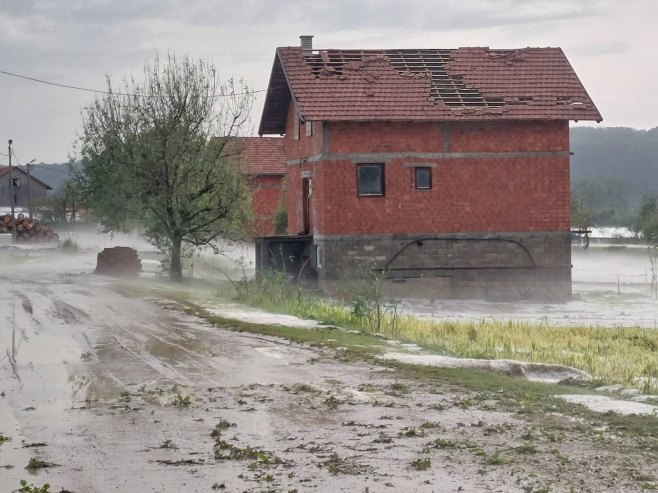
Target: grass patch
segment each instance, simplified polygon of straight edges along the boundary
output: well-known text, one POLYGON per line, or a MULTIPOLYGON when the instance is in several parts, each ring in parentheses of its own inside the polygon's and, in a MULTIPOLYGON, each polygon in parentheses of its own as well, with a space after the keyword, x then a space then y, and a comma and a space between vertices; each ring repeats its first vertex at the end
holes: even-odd
POLYGON ((508 464, 512 461, 501 455, 498 450, 492 454, 484 456, 484 463, 487 465, 503 465, 508 464))
MULTIPOLYGON (((476 321, 423 320, 407 315, 401 315, 396 313, 377 313, 376 332, 406 342, 415 343, 436 353, 462 357, 496 359, 512 359, 534 363, 558 364, 580 369, 590 374, 597 381, 639 387, 643 392, 658 393, 658 331, 652 329, 632 328, 607 328, 588 326, 561 327, 522 321, 476 321)), ((343 304, 292 286, 283 279, 272 274, 265 277, 259 286, 255 284, 239 293, 242 302, 268 310, 316 320, 323 324, 370 333, 374 331, 373 313, 355 309, 353 304, 343 304)))
MULTIPOLYGON (((378 332, 405 342, 413 342, 432 352, 462 357, 500 359, 505 358, 537 363, 557 364, 574 367, 587 372, 598 382, 613 383, 637 387, 647 393, 658 393, 658 330, 636 328, 606 328, 585 326, 555 327, 530 322, 472 321, 431 321, 398 315, 394 317, 383 314, 378 332)), ((369 336, 372 323, 367 316, 357 315, 346 305, 301 291, 288 284, 278 284, 271 279, 262 290, 253 289, 239 300, 267 310, 315 320, 327 326, 354 330, 354 332, 332 328, 317 330, 251 324, 211 315, 187 300, 200 298, 193 286, 175 287, 153 283, 133 284, 123 283, 117 285, 119 291, 126 294, 138 294, 151 291, 181 302, 188 310, 216 324, 290 339, 296 341, 340 347, 362 347, 364 353, 380 353, 391 348, 386 342, 369 336)))

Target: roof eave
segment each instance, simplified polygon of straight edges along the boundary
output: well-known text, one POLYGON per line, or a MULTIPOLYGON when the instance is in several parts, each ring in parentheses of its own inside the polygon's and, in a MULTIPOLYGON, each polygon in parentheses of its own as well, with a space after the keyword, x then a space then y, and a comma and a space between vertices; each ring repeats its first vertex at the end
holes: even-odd
POLYGON ((258 132, 260 136, 267 134, 273 135, 276 134, 281 135, 285 134, 285 123, 290 99, 295 103, 297 109, 297 104, 294 97, 291 85, 280 55, 279 49, 277 47, 272 67, 262 114, 258 132), (275 92, 287 88, 287 97, 283 96, 284 99, 288 99, 288 104, 285 104, 285 114, 280 115, 282 110, 276 108, 276 99, 283 97, 275 92), (280 70, 285 80, 286 86, 276 87, 277 82, 276 73, 277 69, 280 70), (266 122, 269 119, 283 121, 283 124, 266 122))

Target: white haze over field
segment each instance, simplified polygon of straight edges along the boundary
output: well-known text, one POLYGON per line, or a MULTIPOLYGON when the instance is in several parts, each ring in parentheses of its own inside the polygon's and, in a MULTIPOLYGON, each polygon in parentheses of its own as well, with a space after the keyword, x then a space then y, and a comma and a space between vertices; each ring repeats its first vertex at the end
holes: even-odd
MULTIPOLYGON (((606 327, 631 326, 658 328, 658 301, 651 299, 650 284, 652 273, 648 254, 645 247, 635 246, 608 247, 593 245, 588 249, 574 248, 572 255, 573 300, 566 303, 524 302, 495 302, 483 300, 432 300, 430 294, 424 299, 402 298, 401 306, 405 312, 424 318, 463 320, 525 320, 556 325, 572 325, 589 324, 606 327)), ((56 264, 49 268, 54 273, 91 273, 95 269, 97 253, 106 247, 128 246, 139 250, 145 277, 154 277, 159 271, 160 254, 137 233, 112 235, 91 230, 70 233, 59 231, 61 240, 69 238, 80 247, 80 254, 66 256, 58 255, 55 261, 49 260, 47 254, 40 254, 35 258, 30 258, 18 266, 3 265, 3 271, 14 268, 24 270, 31 264, 39 270, 50 262, 56 264)), ((195 254, 192 258, 192 273, 195 278, 216 281, 226 281, 228 275, 234 280, 254 276, 255 252, 253 244, 227 244, 222 255, 216 256, 210 250, 195 254)), ((20 245, 25 252, 43 249, 43 245, 20 245)))

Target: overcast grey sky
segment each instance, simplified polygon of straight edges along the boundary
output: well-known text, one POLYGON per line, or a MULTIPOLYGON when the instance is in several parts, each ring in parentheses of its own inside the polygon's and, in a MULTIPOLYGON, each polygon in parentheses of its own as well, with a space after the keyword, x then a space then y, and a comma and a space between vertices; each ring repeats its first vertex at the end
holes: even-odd
MULTIPOLYGON (((0 0, 0 70, 60 83, 103 90, 107 74, 116 84, 129 74, 140 75, 144 61, 167 51, 211 59, 224 77, 244 78, 253 89, 266 88, 276 46, 298 45, 300 34, 313 34, 315 48, 454 48, 462 46, 485 46, 500 48, 561 46, 604 117, 603 126, 628 126, 647 129, 658 125, 658 68, 657 37, 658 0, 297 0, 27 0, 0 0)), ((80 123, 80 110, 93 99, 93 94, 49 86, 0 74, 0 152, 6 153, 6 140, 12 137, 18 161, 64 162, 71 151, 80 123)), ((253 108, 252 125, 257 128, 264 99, 261 92, 253 108)), ((0 156, 0 163, 6 164, 6 156, 0 156)))

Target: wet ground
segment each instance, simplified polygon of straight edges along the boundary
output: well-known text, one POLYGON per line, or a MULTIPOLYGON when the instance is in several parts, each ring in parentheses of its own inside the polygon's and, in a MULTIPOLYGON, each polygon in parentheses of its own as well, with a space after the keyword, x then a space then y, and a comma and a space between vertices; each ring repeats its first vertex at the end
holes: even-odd
POLYGON ((282 339, 227 330, 183 314, 177 307, 162 299, 129 297, 112 289, 111 280, 90 274, 94 264, 93 254, 66 255, 50 252, 0 254, 0 438, 0 471, 0 492, 14 491, 22 478, 33 484, 51 483, 51 492, 65 488, 71 492, 324 491, 476 492, 485 491, 640 491, 652 478, 656 460, 626 449, 622 438, 601 439, 601 433, 591 434, 577 418, 555 415, 558 426, 519 413, 501 410, 486 396, 432 381, 403 378, 388 368, 339 360, 333 351, 294 344, 282 339), (26 470, 31 458, 45 461, 41 468, 26 470))

